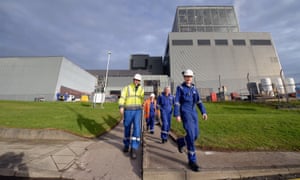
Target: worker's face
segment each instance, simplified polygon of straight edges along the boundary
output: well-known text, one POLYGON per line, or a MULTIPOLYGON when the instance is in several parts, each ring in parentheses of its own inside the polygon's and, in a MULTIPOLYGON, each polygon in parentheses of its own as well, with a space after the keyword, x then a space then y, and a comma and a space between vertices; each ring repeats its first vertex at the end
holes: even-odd
POLYGON ((170 94, 170 88, 165 88, 165 94, 168 95, 170 94))
POLYGON ((186 84, 192 84, 193 77, 191 76, 184 76, 184 80, 186 84))
POLYGON ((140 84, 140 80, 134 79, 133 80, 133 81, 136 86, 140 84))

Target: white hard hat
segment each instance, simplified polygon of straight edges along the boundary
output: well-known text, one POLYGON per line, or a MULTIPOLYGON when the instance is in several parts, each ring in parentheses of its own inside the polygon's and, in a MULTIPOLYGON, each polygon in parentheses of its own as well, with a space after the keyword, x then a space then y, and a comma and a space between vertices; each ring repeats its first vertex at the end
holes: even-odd
POLYGON ((133 79, 135 79, 141 81, 142 77, 140 74, 135 74, 133 79))
POLYGON ((194 74, 193 71, 189 69, 186 70, 182 72, 183 76, 192 76, 193 78, 194 74))
POLYGON ((150 97, 155 97, 155 95, 156 94, 152 93, 151 92, 150 97))

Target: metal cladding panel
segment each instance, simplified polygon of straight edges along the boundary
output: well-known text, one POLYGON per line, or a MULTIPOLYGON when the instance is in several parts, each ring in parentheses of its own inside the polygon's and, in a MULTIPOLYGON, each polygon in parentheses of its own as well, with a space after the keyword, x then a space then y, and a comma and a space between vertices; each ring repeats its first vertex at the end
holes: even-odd
POLYGON ((64 57, 62 63, 61 68, 59 74, 59 78, 57 83, 56 90, 58 93, 60 87, 63 86, 79 91, 84 92, 88 94, 94 92, 97 80, 97 78, 91 74, 81 68, 65 58, 64 57))
POLYGON ((45 99, 53 98, 59 70, 62 59, 62 57, 17 57, 13 58, 0 58, 0 85, 1 83, 0 92, 0 99, 17 100, 34 100, 35 97, 41 96, 47 98, 45 99))
POLYGON ((178 33, 169 33, 169 40, 170 76, 175 85, 181 83, 183 79, 181 72, 185 69, 192 69, 195 74, 194 80, 197 86, 203 88, 213 88, 214 92, 218 90, 219 86, 226 86, 229 91, 239 91, 246 88, 247 80, 247 74, 249 73, 250 81, 258 81, 262 78, 267 77, 274 78, 280 76, 280 71, 281 67, 279 59, 270 35, 269 33, 250 33, 246 32, 226 33, 178 33), (264 39, 271 40, 272 44, 267 46, 250 45, 250 40, 254 39, 264 39), (193 40, 193 45, 173 45, 174 40, 193 40), (247 43, 244 45, 233 45, 232 39, 243 39, 247 43), (211 44, 209 45, 198 45, 198 40, 204 40, 210 40, 211 44), (228 45, 216 45, 215 40, 227 40, 228 45))
POLYGON ((96 77, 95 77, 63 57, 19 57, 17 58, 0 58, 0 99, 11 100, 20 100, 33 101, 37 97, 43 97, 47 100, 55 100, 56 93, 59 91, 61 86, 73 89, 79 91, 89 93, 93 92, 97 81, 96 77))

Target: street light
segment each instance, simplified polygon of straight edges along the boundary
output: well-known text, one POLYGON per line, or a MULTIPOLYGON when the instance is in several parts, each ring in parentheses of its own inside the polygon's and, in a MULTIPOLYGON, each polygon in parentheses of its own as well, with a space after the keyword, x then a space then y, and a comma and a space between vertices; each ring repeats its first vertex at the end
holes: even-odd
POLYGON ((106 90, 107 86, 108 72, 109 64, 111 53, 111 51, 108 51, 108 57, 106 71, 105 84, 104 88, 103 97, 102 107, 103 109, 103 105, 105 101, 106 90))

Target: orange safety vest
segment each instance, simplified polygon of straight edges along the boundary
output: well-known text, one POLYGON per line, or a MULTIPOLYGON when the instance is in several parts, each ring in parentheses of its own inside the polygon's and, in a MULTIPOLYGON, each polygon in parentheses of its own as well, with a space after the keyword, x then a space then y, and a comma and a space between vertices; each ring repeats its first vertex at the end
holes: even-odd
MULTIPOLYGON (((151 101, 149 97, 146 101, 145 99, 144 108, 144 117, 145 119, 149 118, 150 114, 150 107, 151 101)), ((155 98, 154 101, 155 115, 157 113, 156 102, 155 98)))

